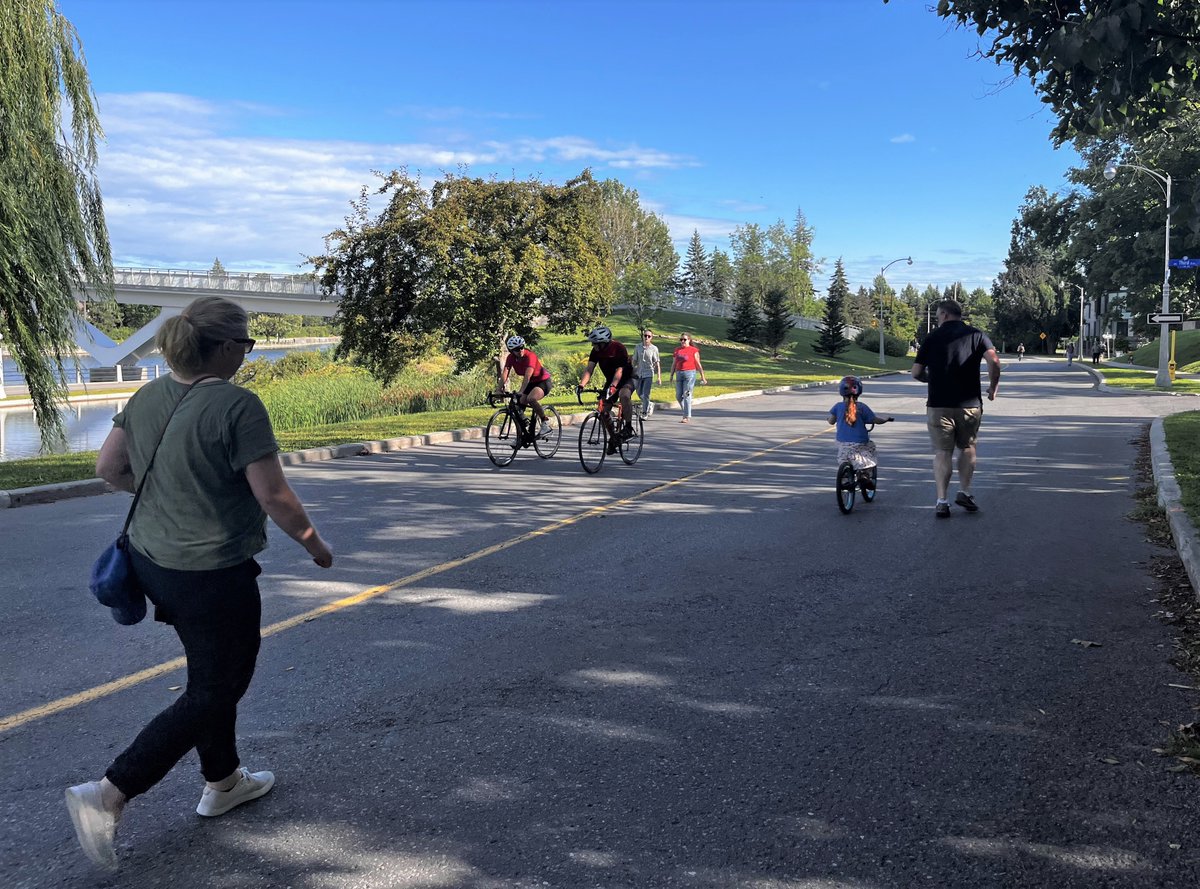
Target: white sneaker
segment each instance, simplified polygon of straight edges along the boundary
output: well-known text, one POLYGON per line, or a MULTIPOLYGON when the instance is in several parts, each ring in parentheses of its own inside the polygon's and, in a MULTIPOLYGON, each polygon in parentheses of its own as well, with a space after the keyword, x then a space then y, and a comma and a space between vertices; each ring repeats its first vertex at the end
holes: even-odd
POLYGON ((543 421, 540 427, 539 433, 541 437, 549 437, 553 432, 551 424, 547 421, 543 421))
POLYGON ((96 865, 108 871, 115 871, 119 868, 114 847, 116 818, 104 808, 99 781, 68 787, 65 792, 65 801, 81 847, 86 856, 96 865))
POLYGON ((239 781, 228 791, 219 791, 206 786, 196 810, 197 814, 207 817, 219 816, 244 803, 259 798, 271 790, 275 782, 275 777, 271 771, 250 772, 242 766, 239 781))

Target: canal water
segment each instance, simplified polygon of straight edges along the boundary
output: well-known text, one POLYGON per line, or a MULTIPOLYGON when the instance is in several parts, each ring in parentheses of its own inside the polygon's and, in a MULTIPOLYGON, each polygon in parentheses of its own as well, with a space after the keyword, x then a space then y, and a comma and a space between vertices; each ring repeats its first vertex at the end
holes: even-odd
MULTIPOLYGON (((63 408, 62 414, 67 437, 67 450, 71 452, 98 450, 112 426, 112 417, 123 408, 130 395, 126 394, 109 400, 81 403, 63 408)), ((41 454, 41 440, 32 409, 27 407, 13 408, 0 407, 0 461, 28 458, 41 454)), ((273 361, 292 351, 325 348, 330 346, 307 345, 284 349, 256 349, 251 358, 265 357, 273 361)), ((142 360, 137 366, 148 368, 146 372, 149 378, 169 372, 161 356, 155 355, 142 360)), ((23 385, 24 379, 17 371, 15 362, 5 356, 4 361, 4 381, 6 386, 23 385)), ((80 364, 85 368, 97 364, 90 356, 83 356, 80 364)), ((74 381, 74 370, 68 366, 68 379, 74 381)))

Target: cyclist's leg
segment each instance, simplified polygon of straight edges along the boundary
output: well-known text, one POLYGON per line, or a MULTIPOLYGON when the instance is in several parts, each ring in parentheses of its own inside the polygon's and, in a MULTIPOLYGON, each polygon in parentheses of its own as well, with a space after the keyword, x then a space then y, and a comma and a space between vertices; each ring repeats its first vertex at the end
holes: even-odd
POLYGON ((626 432, 632 427, 632 395, 633 385, 631 381, 628 385, 623 385, 618 392, 622 410, 623 423, 621 431, 626 432))
POLYGON ((532 382, 522 397, 524 402, 530 406, 538 421, 541 422, 546 422, 546 416, 540 402, 546 393, 543 389, 540 383, 532 383, 532 382))

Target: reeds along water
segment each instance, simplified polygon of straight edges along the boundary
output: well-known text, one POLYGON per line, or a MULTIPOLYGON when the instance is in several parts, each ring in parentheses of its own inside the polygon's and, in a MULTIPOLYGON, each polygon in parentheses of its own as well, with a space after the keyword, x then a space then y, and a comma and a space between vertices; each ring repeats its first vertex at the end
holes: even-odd
POLYGON ((363 371, 343 365, 333 365, 296 377, 280 379, 252 387, 260 395, 277 430, 287 430, 370 419, 397 414, 462 409, 479 405, 489 387, 487 375, 482 372, 433 376, 421 371, 406 371, 386 389, 375 379, 363 371))

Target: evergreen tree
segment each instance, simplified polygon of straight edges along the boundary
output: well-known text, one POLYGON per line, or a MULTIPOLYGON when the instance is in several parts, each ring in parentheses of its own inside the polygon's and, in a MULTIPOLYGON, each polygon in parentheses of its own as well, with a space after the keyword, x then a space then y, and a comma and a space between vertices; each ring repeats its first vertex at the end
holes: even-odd
POLYGON ((708 290, 708 268, 706 254, 698 230, 694 230, 687 252, 683 281, 683 288, 685 295, 695 298, 705 298, 708 290))
POLYGON ((877 321, 873 303, 869 291, 864 287, 859 287, 858 291, 847 294, 843 307, 843 312, 846 322, 851 325, 862 328, 873 328, 877 326, 877 321))
POLYGON ((228 274, 226 269, 223 265, 218 257, 214 259, 214 261, 209 271, 209 275, 213 277, 220 277, 228 274))
POLYGON ((734 270, 727 254, 718 249, 714 248, 709 260, 708 273, 708 290, 707 297, 711 300, 723 302, 727 300, 732 289, 734 278, 734 270))
POLYGON ((754 290, 748 286, 739 286, 734 316, 730 320, 728 327, 728 336, 732 341, 750 344, 756 344, 759 340, 762 327, 762 322, 757 304, 754 298, 754 290))
POLYGON ((841 258, 835 262, 835 268, 825 300, 824 322, 817 341, 813 346, 815 352, 834 358, 850 347, 850 342, 845 335, 844 305, 850 293, 841 258))
POLYGON ((788 331, 794 327, 791 315, 787 291, 780 287, 771 287, 764 296, 763 319, 760 336, 761 344, 771 351, 772 357, 778 357, 780 348, 786 340, 788 331))

